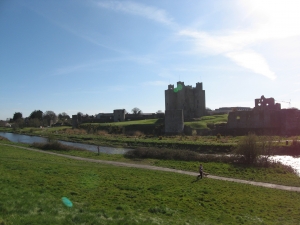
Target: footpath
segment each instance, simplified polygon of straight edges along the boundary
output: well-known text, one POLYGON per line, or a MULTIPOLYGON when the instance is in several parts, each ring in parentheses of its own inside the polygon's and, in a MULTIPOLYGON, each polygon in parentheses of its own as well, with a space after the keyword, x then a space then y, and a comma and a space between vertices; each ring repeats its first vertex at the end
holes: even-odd
MULTIPOLYGON (((144 169, 153 170, 157 170, 161 171, 177 173, 195 176, 199 175, 198 173, 180 170, 160 167, 148 165, 144 165, 128 163, 114 161, 110 161, 93 159, 79 157, 50 152, 35 149, 31 148, 13 145, 0 143, 0 145, 3 145, 15 147, 23 149, 42 153, 47 154, 63 157, 72 159, 84 161, 96 163, 107 164, 116 166, 127 167, 144 169)), ((220 177, 221 176, 208 175, 207 178, 215 179, 220 180, 240 183, 258 186, 269 188, 291 191, 300 192, 300 187, 287 186, 275 184, 259 182, 250 181, 232 178, 220 177)))

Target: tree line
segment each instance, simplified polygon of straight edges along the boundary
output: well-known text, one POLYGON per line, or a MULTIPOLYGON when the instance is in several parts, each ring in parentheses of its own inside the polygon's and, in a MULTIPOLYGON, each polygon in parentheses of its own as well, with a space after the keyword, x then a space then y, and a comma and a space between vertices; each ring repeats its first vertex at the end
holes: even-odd
POLYGON ((71 118, 67 113, 63 112, 58 114, 58 115, 52 111, 46 111, 44 112, 40 110, 35 110, 28 116, 30 117, 23 118, 23 114, 20 112, 15 112, 12 119, 11 118, 10 122, 14 123, 13 127, 17 128, 21 128, 25 126, 34 127, 47 126, 51 126, 52 124, 59 123, 66 125, 71 125, 71 118))
MULTIPOLYGON (((58 115, 54 112, 50 110, 44 112, 40 110, 34 110, 29 116, 29 117, 24 118, 22 113, 20 112, 15 112, 12 119, 10 119, 10 122, 14 124, 12 125, 17 128, 21 128, 26 126, 31 127, 50 126, 54 124, 67 125, 71 126, 72 124, 72 119, 67 113, 63 112, 58 114, 58 115)), ((130 111, 134 114, 142 114, 142 110, 137 107, 135 107, 130 111)), ((78 118, 87 117, 95 117, 93 116, 89 116, 88 114, 84 115, 83 113, 79 112, 77 114, 78 118)), ((162 113, 162 111, 158 109, 157 113, 162 113)))

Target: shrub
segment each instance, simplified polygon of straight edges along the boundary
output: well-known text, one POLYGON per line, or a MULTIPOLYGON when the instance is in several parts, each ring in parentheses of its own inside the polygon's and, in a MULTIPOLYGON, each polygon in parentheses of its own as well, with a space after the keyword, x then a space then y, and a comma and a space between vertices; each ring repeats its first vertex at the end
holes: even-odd
POLYGON ((66 151, 73 150, 84 151, 84 149, 74 147, 65 145, 60 143, 56 141, 51 141, 53 142, 45 143, 34 143, 30 146, 33 147, 44 150, 55 150, 66 151))
POLYGON ((168 160, 189 161, 214 162, 223 162, 230 163, 237 161, 237 157, 235 156, 218 155, 214 154, 200 154, 196 152, 188 150, 176 150, 160 148, 136 148, 138 149, 131 150, 127 152, 126 152, 124 156, 128 158, 137 158, 142 159, 146 158, 159 159, 168 160))
POLYGON ((253 164, 258 161, 257 160, 261 154, 261 146, 259 146, 258 139, 256 135, 254 134, 248 134, 248 135, 243 137, 239 142, 237 147, 235 151, 236 154, 242 156, 242 159, 248 164, 253 164))
POLYGON ((103 136, 109 135, 108 134, 108 132, 104 130, 101 130, 97 131, 97 134, 103 136))

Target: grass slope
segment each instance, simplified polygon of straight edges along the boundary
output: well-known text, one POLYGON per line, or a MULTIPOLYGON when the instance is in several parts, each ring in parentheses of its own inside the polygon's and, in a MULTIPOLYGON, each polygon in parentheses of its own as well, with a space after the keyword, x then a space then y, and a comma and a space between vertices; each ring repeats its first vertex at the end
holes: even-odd
POLYGON ((289 192, 209 179, 194 182, 194 177, 178 174, 156 171, 151 171, 140 169, 124 168, 78 161, 19 149, 6 146, 0 146, 0 224, 297 224, 300 219, 300 193, 289 192), (61 201, 61 197, 68 197, 74 204, 73 208, 67 208, 61 201))
POLYGON ((187 126, 191 127, 193 129, 209 129, 207 125, 209 124, 213 124, 226 123, 228 120, 228 114, 222 114, 224 115, 219 115, 205 116, 200 118, 199 120, 190 122, 185 122, 184 125, 187 126))

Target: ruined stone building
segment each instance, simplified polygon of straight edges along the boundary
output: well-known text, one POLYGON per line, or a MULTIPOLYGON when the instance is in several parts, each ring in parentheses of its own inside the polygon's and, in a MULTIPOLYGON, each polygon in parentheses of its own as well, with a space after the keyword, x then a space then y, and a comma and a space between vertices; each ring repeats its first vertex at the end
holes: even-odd
POLYGON ((113 111, 114 118, 114 122, 120 122, 125 121, 125 114, 126 110, 124 109, 117 109, 113 111))
POLYGON ((206 111, 205 96, 205 90, 203 90, 202 83, 196 83, 196 88, 189 85, 185 86, 184 82, 179 81, 176 88, 174 88, 174 85, 168 85, 168 89, 165 92, 165 133, 180 133, 183 131, 184 125, 183 126, 184 121, 189 121, 195 118, 199 118, 205 115, 206 111))
POLYGON ((274 98, 266 98, 262 95, 260 99, 255 99, 255 106, 252 111, 242 111, 230 112, 228 118, 227 129, 236 134, 245 134, 249 132, 254 132, 258 134, 267 134, 288 135, 299 134, 300 120, 300 111, 297 109, 282 109, 280 104, 275 102, 274 98))

